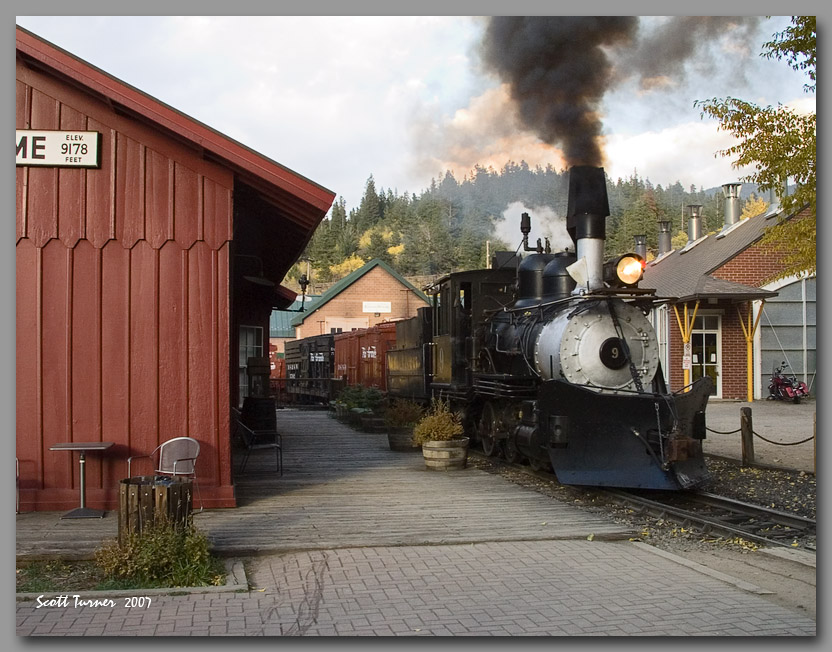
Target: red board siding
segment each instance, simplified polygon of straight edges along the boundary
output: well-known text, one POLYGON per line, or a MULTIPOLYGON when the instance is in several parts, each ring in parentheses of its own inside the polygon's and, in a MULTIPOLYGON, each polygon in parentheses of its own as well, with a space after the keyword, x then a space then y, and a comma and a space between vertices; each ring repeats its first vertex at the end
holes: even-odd
POLYGON ((102 142, 109 146, 102 147, 101 156, 101 166, 100 170, 84 173, 86 206, 84 214, 85 236, 94 247, 101 248, 111 239, 115 237, 115 208, 113 198, 113 191, 115 171, 114 161, 115 137, 115 131, 94 120, 89 119, 86 126, 87 130, 99 132, 103 134, 102 142))
MULTIPOLYGON (((111 241, 101 251, 101 371, 102 385, 101 420, 102 439, 123 443, 130 442, 131 382, 130 368, 132 357, 141 353, 132 351, 130 345, 130 268, 131 252, 116 241, 111 241)), ((127 474, 122 462, 118 473, 127 474)))
POLYGON ((144 160, 145 148, 138 142, 120 133, 116 135, 115 209, 116 235, 124 247, 130 248, 145 237, 145 207, 144 160))
POLYGON ((42 478, 40 474, 42 467, 42 443, 38 435, 42 432, 41 424, 40 343, 40 313, 39 270, 42 251, 34 247, 29 240, 24 239, 17 245, 16 260, 17 269, 27 269, 29 273, 16 275, 16 344, 17 348, 16 363, 16 409, 15 420, 17 432, 17 457, 21 460, 21 490, 41 485, 42 478))
POLYGON ((161 441, 185 434, 199 439, 202 448, 197 472, 205 506, 233 506, 229 432, 230 288, 229 245, 232 235, 232 172, 202 159, 150 127, 113 112, 111 107, 18 64, 17 128, 93 130, 102 133, 102 164, 100 170, 17 168, 17 287, 16 426, 21 475, 21 508, 63 510, 78 506, 78 454, 48 450, 56 442, 102 440, 117 443, 106 454, 87 457, 87 503, 91 508, 116 508, 118 481, 126 476, 126 457, 151 452, 161 441))

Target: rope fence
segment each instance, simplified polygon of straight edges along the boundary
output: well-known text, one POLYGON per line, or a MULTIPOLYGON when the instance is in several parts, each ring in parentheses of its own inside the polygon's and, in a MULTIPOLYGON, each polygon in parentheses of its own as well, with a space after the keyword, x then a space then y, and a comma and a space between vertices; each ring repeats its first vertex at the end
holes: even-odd
MULTIPOLYGON (((810 442, 816 447, 816 421, 813 430, 812 436, 806 438, 798 441, 790 442, 774 441, 763 436, 753 430, 753 420, 751 408, 743 408, 740 410, 741 418, 741 427, 737 429, 729 431, 720 431, 706 427, 706 431, 716 434, 723 435, 732 435, 740 432, 742 451, 741 455, 743 466, 754 465, 754 436, 769 444, 777 446, 792 446, 801 445, 810 442)), ((814 465, 816 469, 816 449, 813 452, 814 465)))
MULTIPOLYGON (((779 442, 768 439, 755 431, 752 431, 753 435, 770 444, 784 446, 790 446, 802 444, 812 441, 814 436, 795 442, 779 442)), ((741 432, 740 428, 730 431, 718 431, 706 427, 707 431, 715 434, 726 435, 736 434, 741 432)))

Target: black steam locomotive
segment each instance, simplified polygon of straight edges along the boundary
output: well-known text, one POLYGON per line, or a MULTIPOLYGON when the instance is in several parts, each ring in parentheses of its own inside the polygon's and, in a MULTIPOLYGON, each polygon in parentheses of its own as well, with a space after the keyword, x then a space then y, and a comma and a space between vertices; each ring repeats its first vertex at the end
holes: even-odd
POLYGON ((605 222, 609 209, 603 168, 580 166, 570 169, 567 227, 576 251, 552 253, 545 246, 529 247, 530 219, 525 213, 522 218, 523 248, 530 253, 520 260, 510 253, 495 257, 491 268, 450 274, 433 284, 433 307, 420 309, 418 316, 398 323, 395 349, 388 352, 388 394, 424 400, 440 395, 464 414, 467 434, 490 455, 502 455, 512 462, 526 458, 534 468, 552 468, 564 484, 673 489, 694 487, 708 477, 701 444, 705 436, 705 409, 713 386, 708 376, 677 393, 669 393, 661 373, 656 335, 647 315, 658 300, 651 291, 637 288, 645 262, 633 253, 604 263, 605 222))

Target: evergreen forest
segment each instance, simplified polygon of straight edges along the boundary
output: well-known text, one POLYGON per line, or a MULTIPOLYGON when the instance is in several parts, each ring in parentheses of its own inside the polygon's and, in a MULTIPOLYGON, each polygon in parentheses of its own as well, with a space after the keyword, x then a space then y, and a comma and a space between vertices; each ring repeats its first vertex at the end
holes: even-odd
MULTIPOLYGON (((314 234, 298 264, 290 272, 287 279, 292 286, 301 274, 309 274, 314 285, 336 281, 372 259, 381 259, 404 276, 437 276, 451 272, 486 267, 488 256, 498 250, 517 250, 523 240, 519 227, 521 212, 528 212, 532 219, 531 245, 539 238, 549 238, 554 252, 572 244, 564 240, 568 179, 568 171, 558 171, 550 166, 530 168, 525 162, 509 162, 500 170, 477 167, 460 182, 448 171, 419 195, 401 194, 377 186, 373 175, 368 178, 359 207, 349 208, 340 196, 314 234)), ((702 233, 714 232, 722 228, 724 199, 721 188, 704 189, 684 188, 679 181, 666 188, 634 175, 627 179, 607 180, 610 214, 607 220, 607 257, 634 250, 634 235, 646 235, 649 260, 657 251, 659 221, 669 221, 674 248, 683 246, 687 240, 688 205, 702 205, 702 233)), ((742 185, 743 218, 765 211, 768 203, 756 197, 754 184, 742 185)))

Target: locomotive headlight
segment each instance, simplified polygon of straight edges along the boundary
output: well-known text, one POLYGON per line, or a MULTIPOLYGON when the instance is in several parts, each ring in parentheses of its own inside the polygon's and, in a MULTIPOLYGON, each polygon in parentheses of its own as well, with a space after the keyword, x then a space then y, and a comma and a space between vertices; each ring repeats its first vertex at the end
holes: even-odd
POLYGON ((618 287, 623 287, 634 286, 642 279, 645 262, 641 256, 633 253, 628 253, 604 265, 604 280, 609 284, 618 287))

